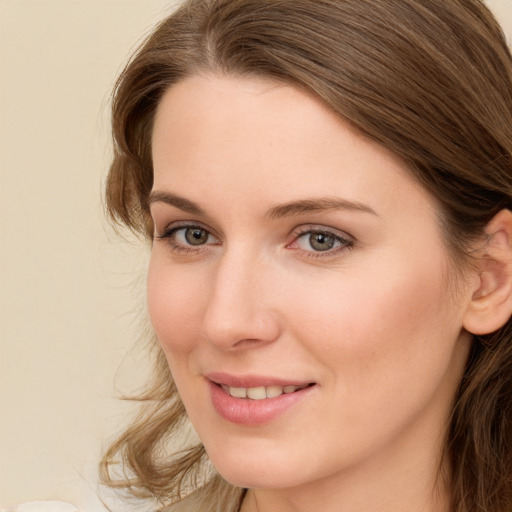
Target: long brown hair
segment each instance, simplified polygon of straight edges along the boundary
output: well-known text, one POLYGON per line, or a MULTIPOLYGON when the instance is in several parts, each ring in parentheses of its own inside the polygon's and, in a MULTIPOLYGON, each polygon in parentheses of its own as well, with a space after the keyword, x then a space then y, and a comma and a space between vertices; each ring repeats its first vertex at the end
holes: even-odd
MULTIPOLYGON (((146 201, 152 186, 151 138, 154 115, 164 91, 185 77, 208 72, 272 78, 304 89, 369 138, 385 146, 406 161, 412 174, 438 201, 445 240, 456 270, 471 262, 470 246, 493 216, 502 209, 512 207, 512 59, 500 27, 481 0, 188 0, 152 32, 123 71, 116 85, 113 102, 114 157, 108 177, 106 195, 108 212, 112 218, 151 239, 152 227, 146 201)), ((445 448, 451 462, 450 486, 453 498, 453 512, 504 512, 512 510, 512 321, 495 334, 474 337, 473 349, 456 399, 445 448)), ((102 462, 102 477, 109 485, 127 489, 135 495, 153 497, 166 504, 178 501, 184 494, 201 488, 206 510, 237 510, 243 493, 221 480, 209 466, 201 444, 164 456, 167 441, 182 430, 186 416, 162 352, 157 352, 154 379, 140 397, 145 410, 107 452, 102 462), (117 480, 111 470, 117 461, 130 472, 117 480)))

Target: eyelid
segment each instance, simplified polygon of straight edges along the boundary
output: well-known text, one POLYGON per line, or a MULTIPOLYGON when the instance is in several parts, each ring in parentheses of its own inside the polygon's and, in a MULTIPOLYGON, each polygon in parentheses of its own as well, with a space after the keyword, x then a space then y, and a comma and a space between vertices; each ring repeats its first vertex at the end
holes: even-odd
POLYGON ((319 258, 326 257, 324 258, 332 257, 341 252, 352 249, 356 239, 351 235, 341 230, 323 225, 317 225, 309 224, 299 226, 293 230, 291 234, 292 240, 287 246, 287 248, 304 252, 309 257, 319 258), (322 233, 330 235, 340 242, 340 246, 324 251, 309 251, 296 247, 291 247, 303 236, 314 233, 322 233))
POLYGON ((213 245, 220 245, 220 239, 211 229, 200 222, 192 221, 176 221, 168 224, 162 232, 158 233, 155 225, 154 239, 163 242, 167 245, 171 252, 177 255, 190 255, 190 256, 203 254, 210 247, 213 245), (198 229, 206 231, 208 234, 208 238, 212 237, 214 241, 208 241, 203 244, 196 245, 184 243, 181 243, 176 239, 175 234, 184 229, 198 229))
POLYGON ((294 228, 290 236, 295 238, 308 233, 327 233, 333 235, 338 238, 349 241, 356 241, 355 237, 351 235, 345 231, 332 227, 319 224, 304 224, 294 228))
POLYGON ((196 228, 203 229, 215 238, 219 240, 219 238, 212 229, 200 222, 196 221, 180 221, 182 220, 172 222, 165 226, 165 228, 159 233, 155 222, 155 229, 154 238, 161 239, 169 238, 174 233, 179 229, 188 228, 196 228))

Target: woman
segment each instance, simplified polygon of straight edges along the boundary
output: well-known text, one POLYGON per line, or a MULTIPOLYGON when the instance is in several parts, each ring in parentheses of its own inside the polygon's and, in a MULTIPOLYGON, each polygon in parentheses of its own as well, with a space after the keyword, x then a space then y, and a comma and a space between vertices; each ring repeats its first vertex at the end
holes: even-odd
POLYGON ((149 312, 159 347, 154 380, 141 398, 146 409, 106 454, 102 466, 104 481, 140 497, 154 497, 164 506, 186 499, 171 510, 266 511, 411 511, 504 512, 512 508, 512 60, 499 27, 482 2, 475 0, 275 0, 190 0, 152 32, 118 80, 113 105, 114 158, 107 183, 107 205, 113 219, 148 237, 152 250, 148 279, 149 312), (186 428, 188 417, 202 441, 169 450, 166 445, 186 428), (123 464, 122 478, 115 477, 114 463, 123 464))

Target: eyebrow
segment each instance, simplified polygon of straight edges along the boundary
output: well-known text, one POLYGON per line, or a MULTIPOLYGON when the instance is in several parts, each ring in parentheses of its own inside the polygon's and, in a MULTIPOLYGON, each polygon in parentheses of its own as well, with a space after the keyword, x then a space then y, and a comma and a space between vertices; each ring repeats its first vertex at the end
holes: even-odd
POLYGON ((267 212, 266 217, 270 219, 274 219, 291 216, 297 216, 309 213, 314 213, 341 210, 358 211, 378 216, 378 214, 370 207, 362 203, 335 197, 325 197, 321 198, 314 198, 294 201, 281 205, 272 208, 267 212))
POLYGON ((156 202, 161 202, 177 208, 191 214, 200 215, 205 215, 205 212, 195 203, 189 200, 182 197, 169 192, 163 192, 157 191, 155 192, 151 192, 148 198, 147 203, 148 206, 156 202))
MULTIPOLYGON (((358 211, 378 216, 378 214, 370 207, 362 203, 335 197, 322 197, 299 200, 290 202, 270 208, 266 214, 266 218, 270 220, 292 216, 298 216, 309 213, 315 213, 340 210, 358 211)), ((147 202, 148 206, 156 202, 162 202, 186 212, 197 215, 206 215, 205 211, 195 203, 185 198, 169 192, 155 191, 150 193, 147 202)))

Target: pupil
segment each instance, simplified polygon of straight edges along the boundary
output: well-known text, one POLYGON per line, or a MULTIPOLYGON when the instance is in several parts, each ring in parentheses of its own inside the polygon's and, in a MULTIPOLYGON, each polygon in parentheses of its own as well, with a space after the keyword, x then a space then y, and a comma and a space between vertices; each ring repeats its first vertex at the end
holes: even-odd
POLYGON ((310 244, 312 248, 318 251, 326 251, 330 249, 334 246, 335 241, 333 237, 327 234, 321 233, 315 233, 310 235, 310 244))
POLYGON ((187 229, 185 233, 185 237, 188 243, 192 245, 201 245, 207 242, 208 235, 206 230, 200 229, 187 229))

